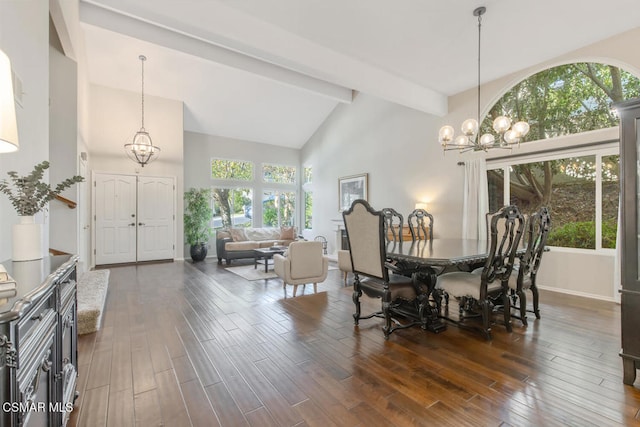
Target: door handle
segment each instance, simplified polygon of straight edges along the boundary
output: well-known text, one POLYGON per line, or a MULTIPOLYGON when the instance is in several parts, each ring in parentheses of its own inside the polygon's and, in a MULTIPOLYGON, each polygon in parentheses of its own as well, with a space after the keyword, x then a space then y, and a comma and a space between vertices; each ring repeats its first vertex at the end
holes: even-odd
POLYGON ((139 222, 138 224, 139 226, 143 226, 146 224, 144 223, 139 222))
POLYGON ((136 225, 135 222, 133 223, 127 224, 130 226, 135 226, 136 225))

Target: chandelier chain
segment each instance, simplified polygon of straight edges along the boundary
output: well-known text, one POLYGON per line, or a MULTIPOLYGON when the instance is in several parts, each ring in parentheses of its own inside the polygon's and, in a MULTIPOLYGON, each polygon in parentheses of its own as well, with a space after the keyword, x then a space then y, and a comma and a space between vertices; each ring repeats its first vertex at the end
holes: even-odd
POLYGON ((478 61, 477 72, 478 81, 477 92, 477 120, 480 127, 480 107, 481 103, 480 99, 481 93, 481 35, 482 12, 478 14, 478 58, 477 63, 478 61))
POLYGON ((144 130, 144 64, 146 60, 146 58, 144 55, 140 55, 139 58, 141 61, 142 76, 141 83, 141 116, 142 118, 141 123, 142 127, 141 125, 142 130, 144 130))

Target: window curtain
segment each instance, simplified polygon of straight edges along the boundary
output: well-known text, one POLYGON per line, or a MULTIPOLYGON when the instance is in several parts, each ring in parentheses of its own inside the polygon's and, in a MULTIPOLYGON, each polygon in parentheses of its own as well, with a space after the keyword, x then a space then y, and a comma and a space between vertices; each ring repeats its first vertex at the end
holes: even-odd
POLYGON ((485 217, 488 212, 488 187, 486 165, 486 160, 482 158, 466 160, 464 164, 465 171, 464 190, 463 221, 462 228, 462 237, 466 239, 474 239, 487 240, 486 222, 485 217))

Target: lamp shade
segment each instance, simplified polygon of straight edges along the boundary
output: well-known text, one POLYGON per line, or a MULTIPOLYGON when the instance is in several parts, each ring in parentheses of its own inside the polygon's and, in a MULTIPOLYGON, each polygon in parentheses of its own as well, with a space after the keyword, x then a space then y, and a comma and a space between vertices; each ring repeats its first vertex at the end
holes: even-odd
POLYGON ((12 80, 10 60, 4 52, 0 50, 0 153, 17 151, 19 147, 16 117, 14 96, 12 80))

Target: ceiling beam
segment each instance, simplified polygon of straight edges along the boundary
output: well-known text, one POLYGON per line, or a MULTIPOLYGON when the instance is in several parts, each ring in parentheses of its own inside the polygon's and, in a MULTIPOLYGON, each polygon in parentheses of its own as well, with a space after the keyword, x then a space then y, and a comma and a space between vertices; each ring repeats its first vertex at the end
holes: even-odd
POLYGON ((298 88, 344 103, 351 103, 353 96, 352 89, 341 86, 318 79, 299 72, 288 69, 217 45, 210 42, 129 16, 90 3, 80 2, 80 17, 82 22, 142 40, 241 70, 290 86, 298 88))

